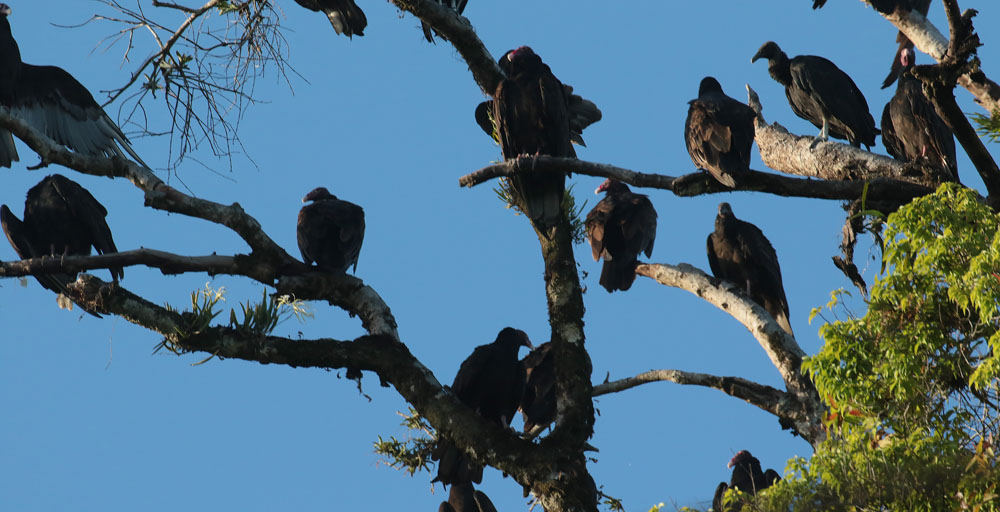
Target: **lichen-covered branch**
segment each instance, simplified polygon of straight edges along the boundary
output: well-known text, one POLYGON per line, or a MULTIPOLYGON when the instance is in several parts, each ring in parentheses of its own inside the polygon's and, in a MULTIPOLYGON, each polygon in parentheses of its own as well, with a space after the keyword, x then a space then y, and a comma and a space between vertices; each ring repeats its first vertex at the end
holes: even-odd
POLYGON ((137 250, 101 255, 41 257, 17 261, 0 262, 0 278, 30 275, 40 273, 49 273, 62 272, 77 273, 97 269, 141 265, 159 269, 165 274, 178 274, 188 272, 205 272, 211 274, 225 274, 246 275, 238 266, 234 257, 214 255, 208 256, 184 256, 156 250, 143 248, 137 250))
POLYGON ((709 276, 697 268, 686 264, 675 265, 661 264, 640 264, 636 270, 637 274, 651 278, 664 285, 687 290, 724 311, 745 326, 758 342, 781 376, 789 393, 794 395, 801 406, 799 411, 791 418, 797 431, 814 446, 825 437, 821 424, 822 404, 811 381, 801 371, 801 362, 805 354, 791 335, 784 331, 764 308, 750 299, 741 291, 729 284, 709 276))

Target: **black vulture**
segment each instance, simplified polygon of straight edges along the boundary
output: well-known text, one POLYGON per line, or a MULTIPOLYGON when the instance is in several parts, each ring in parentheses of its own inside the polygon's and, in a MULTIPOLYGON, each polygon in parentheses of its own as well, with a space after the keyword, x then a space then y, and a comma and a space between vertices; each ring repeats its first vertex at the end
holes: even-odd
POLYGON ((609 178, 596 189, 595 193, 606 192, 605 196, 587 215, 585 225, 594 260, 605 259, 599 282, 608 292, 628 290, 634 281, 638 255, 644 252, 647 257, 651 256, 656 234, 657 214, 647 195, 631 193, 627 185, 609 178))
POLYGON ((768 59, 770 76, 785 87, 786 96, 793 111, 798 116, 809 121, 821 130, 819 140, 827 140, 829 136, 848 140, 852 146, 859 147, 862 143, 869 149, 875 142, 875 137, 878 133, 864 96, 850 77, 829 60, 818 56, 802 55, 789 59, 776 43, 769 41, 764 44, 752 58, 752 63, 761 58, 768 59))
MULTIPOLYGON (((90 255, 92 246, 100 254, 114 253, 118 252, 106 220, 107 210, 81 185, 59 174, 53 174, 43 179, 27 192, 22 223, 5 205, 0 206, 0 223, 8 240, 20 258, 25 259, 47 256, 90 255)), ((35 275, 36 280, 45 288, 59 294, 66 293, 66 286, 76 280, 76 275, 69 273, 35 275)), ((114 281, 123 278, 123 268, 113 266, 110 270, 114 281)))
POLYGON ((715 220, 715 230, 707 237, 707 253, 711 270, 716 278, 732 282, 745 291, 750 298, 766 309, 789 335, 794 335, 790 325, 788 304, 783 287, 780 267, 775 250, 759 228, 752 224, 736 218, 729 204, 724 202, 718 206, 718 214, 715 220))
POLYGON ((294 0, 302 7, 317 12, 321 11, 325 13, 337 34, 347 35, 350 39, 353 35, 364 36, 363 31, 367 25, 367 19, 363 11, 356 5, 354 0, 294 0))
POLYGON ((363 241, 365 228, 364 212, 361 207, 349 202, 340 200, 323 187, 318 187, 309 193, 302 199, 302 203, 313 202, 301 208, 297 223, 297 241, 304 262, 308 264, 315 262, 320 268, 337 273, 345 273, 350 266, 356 272, 357 262, 363 241))
POLYGON ((724 482, 720 482, 716 489, 713 499, 713 511, 718 512, 723 512, 722 499, 725 491, 730 488, 734 488, 751 495, 755 495, 760 491, 769 487, 780 479, 778 473, 772 469, 762 472, 759 460, 746 450, 740 450, 729 462, 727 466, 733 469, 729 485, 724 482))
POLYGON ((684 135, 688 152, 695 166, 708 172, 718 181, 728 187, 733 188, 740 184, 749 171, 750 153, 755 134, 754 121, 756 114, 750 107, 726 95, 717 80, 712 77, 705 77, 699 85, 698 98, 689 102, 689 108, 684 135))
POLYGON ((545 427, 554 420, 556 411, 556 381, 553 346, 551 342, 547 342, 532 350, 522 361, 526 376, 526 383, 520 408, 524 422, 523 431, 527 433, 532 431, 537 426, 545 427))
POLYGON ((957 168, 956 145, 951 131, 945 122, 939 117, 933 104, 923 93, 921 81, 912 75, 911 71, 914 63, 914 51, 906 47, 900 52, 901 65, 899 69, 900 74, 894 96, 885 106, 882 117, 882 138, 887 151, 897 159, 905 162, 925 158, 933 165, 948 171, 953 179, 958 179, 957 168))
POLYGON ((442 502, 439 507, 439 512, 496 512, 496 508, 486 494, 481 491, 475 490, 471 482, 462 482, 453 484, 449 493, 449 498, 447 502, 442 502))
MULTIPOLYGON (((468 0, 437 0, 437 2, 455 11, 459 14, 463 13, 468 0)), ((435 31, 432 33, 431 27, 425 23, 421 22, 423 32, 426 40, 432 43, 434 42, 433 33, 437 33, 438 37, 445 39, 441 34, 435 31)))
MULTIPOLYGON (((128 139, 94 99, 90 92, 71 75, 60 67, 31 65, 22 62, 17 42, 13 37, 8 19, 11 9, 7 4, 0 4, 0 104, 10 108, 12 115, 24 121, 56 142, 82 154, 106 157, 118 156, 124 158, 126 153, 139 164, 148 167, 130 146, 128 139)), ((11 134, 0 128, 0 166, 9 167, 18 157, 11 134)))
MULTIPOLYGON (((462 363, 450 388, 458 399, 488 421, 505 427, 509 426, 520 404, 525 384, 525 370, 517 355, 521 346, 533 348, 529 339, 524 331, 508 327, 500 331, 493 343, 479 346, 462 363)), ((438 461, 438 473, 434 480, 447 485, 482 481, 482 466, 466 457, 457 447, 446 438, 439 436, 438 443, 433 452, 433 459, 438 461)))
MULTIPOLYGON (((576 157, 571 141, 569 98, 566 87, 553 75, 549 67, 528 47, 522 46, 505 54, 500 60, 500 66, 506 76, 496 88, 492 110, 498 140, 505 161, 521 156, 544 155, 563 157, 576 157)), ((512 200, 534 223, 544 230, 554 225, 561 216, 565 177, 565 173, 529 173, 513 176, 509 181, 512 200)))

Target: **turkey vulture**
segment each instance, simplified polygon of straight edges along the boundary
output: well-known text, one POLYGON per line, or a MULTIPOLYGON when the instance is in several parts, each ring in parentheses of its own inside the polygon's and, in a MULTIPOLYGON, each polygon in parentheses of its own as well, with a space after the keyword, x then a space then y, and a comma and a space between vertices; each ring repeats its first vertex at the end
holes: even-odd
MULTIPOLYGON (((570 98, 565 87, 552 73, 549 67, 528 47, 522 46, 505 54, 499 61, 506 76, 496 88, 492 110, 497 136, 505 161, 521 156, 540 155, 576 157, 571 143, 570 116, 569 110, 570 98)), ((537 225, 544 230, 554 225, 562 214, 565 173, 526 173, 511 177, 509 183, 513 202, 537 225)))
POLYGON ((696 167, 707 171, 718 181, 728 187, 733 188, 740 184, 749 171, 750 153, 755 134, 754 121, 756 114, 750 107, 726 95, 717 80, 712 77, 705 77, 700 84, 697 99, 690 101, 684 136, 688 152, 696 167))
POLYGON ((707 253, 711 270, 716 278, 732 282, 744 290, 751 299, 766 309, 786 332, 793 335, 789 319, 789 308, 783 287, 780 268, 775 250, 759 228, 752 224, 736 218, 729 204, 724 202, 719 204, 714 231, 707 237, 707 253))
POLYGON ((717 486, 713 500, 713 511, 718 512, 723 512, 722 499, 725 492, 728 488, 734 488, 751 495, 769 487, 780 479, 778 473, 772 469, 762 472, 759 460, 746 450, 740 450, 729 462, 727 467, 733 468, 731 479, 729 484, 722 482, 717 486))
MULTIPOLYGON (((898 47, 893 59, 889 74, 883 81, 882 88, 884 89, 891 85, 897 79, 900 74, 901 66, 901 54, 904 49, 914 49, 914 43, 902 32, 898 32, 896 39, 898 47)), ((900 0, 900 7, 909 10, 918 12, 926 17, 930 6, 931 0, 900 0)))
POLYGON ((585 224, 594 260, 605 259, 599 282, 608 292, 628 290, 634 281, 638 255, 644 252, 649 258, 653 249, 656 232, 657 215, 647 195, 632 193, 626 185, 609 178, 596 189, 595 194, 606 190, 606 196, 588 213, 585 224))
POLYGON ((442 502, 439 507, 439 512, 496 512, 496 508, 486 494, 481 491, 475 490, 470 482, 454 483, 449 493, 449 498, 447 502, 442 502))
POLYGON ((340 200, 324 187, 318 187, 309 193, 302 199, 302 203, 313 202, 301 208, 297 223, 297 241, 304 262, 310 264, 315 261, 320 268, 336 273, 345 273, 350 266, 355 272, 365 230, 364 212, 361 207, 349 202, 340 200))
MULTIPOLYGON (((22 62, 17 42, 13 37, 8 19, 11 9, 7 4, 0 4, 0 104, 9 108, 13 116, 21 119, 56 142, 82 154, 106 157, 118 156, 124 158, 126 153, 139 164, 148 167, 130 146, 127 138, 121 130, 108 116, 85 87, 66 71, 55 66, 36 66, 22 62)), ((9 167, 18 157, 11 134, 0 128, 0 166, 9 167)))
MULTIPOLYGON (((525 370, 518 357, 518 351, 521 346, 533 348, 527 335, 523 331, 508 327, 500 331, 495 340, 489 344, 478 346, 461 365, 451 387, 452 391, 461 402, 474 410, 488 421, 504 426, 509 426, 520 404, 525 382, 525 370)), ((439 461, 437 477, 432 481, 439 481, 445 484, 478 483, 482 481, 482 466, 466 457, 457 447, 445 438, 440 436, 432 458, 439 461)))
POLYGON ((555 419, 556 405, 556 381, 553 346, 551 342, 546 342, 530 352, 522 361, 526 376, 526 383, 521 404, 521 410, 524 422, 523 431, 527 433, 532 431, 537 426, 545 427, 555 419))
MULTIPOLYGON (((5 205, 0 206, 0 223, 8 240, 20 258, 27 259, 45 256, 90 255, 92 246, 101 254, 118 252, 110 229, 105 220, 107 211, 87 190, 77 183, 59 174, 53 174, 43 179, 27 192, 22 223, 5 205)), ((45 288, 59 294, 66 293, 66 286, 76 280, 76 275, 69 273, 36 274, 35 279, 45 288)), ((115 281, 123 277, 123 268, 113 266, 110 270, 115 281)))
POLYGON ((948 126, 938 115, 931 101, 923 94, 921 82, 911 72, 914 61, 913 49, 903 48, 900 53, 900 74, 894 96, 885 106, 882 117, 882 140, 888 152, 897 159, 903 161, 913 161, 920 158, 927 158, 931 164, 947 170, 954 179, 958 178, 955 140, 948 126))
POLYGON ((367 25, 367 19, 363 11, 356 5, 354 0, 294 0, 301 6, 312 11, 321 11, 325 13, 337 34, 347 35, 350 39, 353 35, 364 36, 363 31, 367 25))
MULTIPOLYGON (((468 0, 437 0, 437 2, 455 11, 459 14, 462 14, 467 4, 468 0)), ((429 42, 433 43, 434 41, 431 27, 425 23, 421 22, 423 32, 426 40, 429 42)), ((437 36, 446 39, 439 32, 437 36)), ((434 33, 438 33, 435 30, 434 33)))
POLYGON ((764 44, 753 57, 751 63, 765 57, 769 62, 768 68, 771 77, 785 87, 786 96, 793 111, 798 116, 809 121, 821 130, 818 138, 825 141, 829 136, 848 140, 852 146, 859 147, 862 143, 869 149, 875 142, 875 137, 879 132, 876 128, 866 100, 851 78, 830 61, 820 56, 802 55, 789 59, 776 43, 769 41, 764 44))

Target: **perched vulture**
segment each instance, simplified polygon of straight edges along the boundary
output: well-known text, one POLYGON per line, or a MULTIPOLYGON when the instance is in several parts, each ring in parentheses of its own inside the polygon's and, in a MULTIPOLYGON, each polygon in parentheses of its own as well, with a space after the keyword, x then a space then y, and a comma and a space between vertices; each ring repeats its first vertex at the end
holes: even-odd
MULTIPOLYGON (((461 365, 450 388, 461 402, 474 410, 488 421, 504 426, 509 426, 520 404, 525 382, 525 370, 517 355, 521 346, 533 348, 528 337, 523 331, 508 327, 503 329, 492 343, 478 346, 461 365)), ((447 439, 439 436, 438 443, 433 452, 433 459, 439 461, 437 477, 433 480, 444 484, 481 483, 483 467, 469 459, 447 439)))
MULTIPOLYGON (((0 104, 10 108, 12 115, 24 121, 56 142, 82 154, 105 157, 119 156, 126 159, 126 153, 139 164, 148 167, 130 146, 127 138, 118 126, 108 116, 85 87, 66 71, 55 66, 36 66, 22 62, 17 43, 13 37, 8 19, 11 9, 7 4, 0 4, 0 104)), ((18 157, 11 134, 0 128, 0 166, 9 167, 18 157)))
MULTIPOLYGON (((435 0, 439 3, 455 11, 459 14, 462 14, 467 4, 468 0, 435 0)), ((432 33, 431 27, 425 23, 421 22, 423 32, 426 40, 432 43, 434 42, 433 33, 437 33, 442 39, 447 39, 439 33, 435 31, 432 33)))
POLYGON ((609 178, 596 189, 595 193, 606 192, 605 197, 588 213, 585 224, 594 260, 605 259, 599 282, 608 292, 628 290, 634 281, 638 255, 643 252, 650 258, 656 235, 657 215, 647 195, 632 193, 626 185, 609 178))
POLYGON ((783 286, 780 268, 775 250, 759 228, 752 224, 736 218, 729 204, 724 202, 719 204, 719 212, 715 221, 715 230, 707 238, 707 254, 711 270, 716 278, 732 282, 744 290, 751 299, 766 309, 786 332, 793 335, 789 319, 789 309, 783 286))
MULTIPOLYGON (((77 183, 59 174, 53 174, 43 179, 27 192, 22 223, 5 205, 0 206, 0 223, 8 240, 20 258, 25 259, 47 256, 90 255, 92 246, 99 254, 118 253, 109 227, 105 219, 107 211, 87 190, 77 183)), ((76 275, 71 273, 36 274, 35 279, 45 288, 57 293, 65 293, 67 285, 76 280, 76 275)), ((110 270, 115 281, 123 277, 123 268, 113 266, 110 270)))
MULTIPOLYGON (((496 88, 492 110, 498 141, 506 161, 520 156, 543 155, 566 157, 576 157, 571 141, 570 118, 570 95, 565 87, 552 73, 549 67, 528 47, 522 46, 505 54, 500 60, 500 67, 506 76, 496 88)), ((538 226, 545 230, 554 225, 562 214, 565 173, 529 173, 514 176, 509 180, 511 194, 515 204, 538 226)))
POLYGON ((556 409, 556 381, 553 346, 551 342, 547 342, 532 350, 522 361, 526 376, 526 383, 521 404, 521 410, 524 422, 523 431, 527 433, 532 431, 537 426, 546 427, 554 420, 556 409))
POLYGON ((294 0, 302 7, 317 12, 321 11, 325 13, 337 34, 347 35, 350 39, 353 35, 364 36, 363 31, 367 25, 367 19, 363 11, 356 5, 354 0, 294 0))
POLYGON ((723 512, 722 500, 725 491, 730 488, 734 488, 751 495, 755 495, 760 491, 769 487, 781 479, 778 473, 772 469, 762 472, 759 460, 746 450, 740 450, 729 462, 727 467, 733 468, 731 479, 728 485, 724 482, 720 482, 716 489, 713 499, 713 512, 723 512))
MULTIPOLYGON (((901 64, 901 55, 903 50, 908 49, 912 51, 914 44, 903 32, 898 32, 896 39, 898 47, 893 59, 889 74, 884 80, 882 86, 883 89, 887 88, 897 79, 900 74, 901 64)), ((926 17, 930 6, 931 0, 898 0, 900 7, 911 11, 915 11, 926 17)))
MULTIPOLYGON (((873 6, 875 10, 883 14, 891 14, 896 9, 898 5, 904 5, 914 0, 867 0, 873 6)), ((817 9, 822 7, 826 4, 827 0, 813 0, 813 9, 817 9)), ((919 2, 924 0, 915 0, 915 1, 919 2)))
POLYGON ((887 151, 898 160, 910 162, 924 157, 933 165, 947 170, 954 179, 958 178, 955 140, 947 125, 938 115, 931 101, 923 94, 921 81, 912 75, 911 70, 914 63, 913 49, 903 48, 900 53, 901 65, 899 69, 900 74, 894 96, 885 106, 882 117, 882 138, 887 151))
POLYGON ((869 149, 875 142, 875 137, 879 132, 869 111, 867 101, 850 77, 829 60, 818 56, 802 55, 789 59, 776 43, 769 41, 763 45, 753 57, 752 62, 765 57, 769 62, 768 68, 771 77, 785 87, 786 96, 793 111, 798 116, 809 121, 821 130, 819 140, 828 140, 828 136, 848 140, 852 146, 859 147, 862 143, 869 149))
POLYGON ((349 202, 340 200, 323 187, 318 187, 309 193, 302 199, 302 203, 313 202, 301 208, 297 223, 297 241, 304 262, 308 264, 315 262, 320 268, 337 273, 345 273, 350 266, 356 271, 357 263, 364 236, 365 227, 364 212, 361 207, 349 202))
POLYGON ((750 153, 755 134, 754 121, 756 114, 750 107, 726 95, 717 80, 712 77, 705 77, 700 84, 697 99, 690 101, 684 136, 688 152, 695 166, 708 172, 718 181, 728 187, 732 188, 740 184, 749 171, 750 153))
POLYGON ((449 493, 449 498, 447 502, 442 502, 439 507, 439 512, 496 512, 496 508, 486 494, 481 491, 475 490, 471 482, 463 482, 453 484, 449 493))

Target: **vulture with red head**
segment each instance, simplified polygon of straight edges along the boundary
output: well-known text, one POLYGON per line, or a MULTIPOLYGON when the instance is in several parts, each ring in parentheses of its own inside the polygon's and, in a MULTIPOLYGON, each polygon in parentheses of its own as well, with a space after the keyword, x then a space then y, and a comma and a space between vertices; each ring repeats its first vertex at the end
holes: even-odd
POLYGON ((756 114, 750 107, 726 95, 717 80, 712 77, 706 77, 700 82, 698 98, 690 101, 684 136, 688 152, 695 166, 708 172, 718 181, 728 187, 733 188, 740 184, 749 172, 750 153, 755 133, 754 121, 756 114))
MULTIPOLYGON (((126 153, 137 163, 147 166, 131 147, 127 138, 118 126, 112 121, 86 88, 65 70, 54 66, 37 66, 22 62, 17 42, 13 37, 8 19, 12 11, 8 5, 0 3, 0 104, 9 108, 12 114, 56 142, 80 153, 94 156, 127 158, 126 153)), ((12 134, 0 128, 0 166, 8 167, 19 158, 13 143, 12 134)))
POLYGON ((522 361, 526 376, 526 383, 520 408, 524 419, 523 431, 529 433, 537 426, 544 427, 550 424, 555 418, 556 406, 556 379, 553 346, 551 342, 547 342, 532 350, 522 361))
POLYGON ((752 58, 752 63, 763 57, 769 60, 768 69, 771 77, 785 87, 786 96, 793 111, 799 117, 807 120, 820 129, 819 139, 825 141, 831 136, 849 141, 852 146, 859 147, 862 143, 869 149, 875 142, 875 137, 879 132, 870 113, 866 99, 850 77, 829 60, 818 56, 802 55, 789 59, 776 43, 769 41, 764 44, 752 58))
POLYGON ((301 208, 297 223, 297 241, 304 262, 308 264, 315 262, 319 268, 336 273, 345 273, 350 266, 356 271, 357 263, 364 236, 365 227, 364 212, 360 206, 339 199, 322 186, 310 192, 302 199, 303 203, 312 202, 301 208))
POLYGON ((608 292, 629 290, 634 281, 638 255, 643 252, 650 258, 656 235, 657 214, 647 195, 631 193, 627 185, 609 178, 596 189, 595 193, 606 192, 605 196, 587 215, 585 225, 594 260, 605 259, 599 282, 608 292))
MULTIPOLYGON (((498 62, 505 76, 496 89, 492 106, 477 112, 477 120, 485 130, 486 120, 490 120, 491 132, 495 134, 505 160, 515 159, 521 156, 545 155, 563 157, 575 157, 570 126, 570 92, 553 74, 550 68, 529 47, 523 46, 506 53, 498 62)), ((509 183, 513 202, 540 228, 547 229, 553 226, 561 216, 565 177, 564 173, 528 173, 511 176, 509 183)))
MULTIPOLYGON (((759 460, 746 450, 740 450, 729 462, 727 466, 733 469, 729 485, 724 482, 720 482, 716 489, 713 499, 713 511, 720 512, 726 510, 722 504, 723 495, 727 489, 732 488, 737 489, 744 493, 754 495, 780 480, 778 473, 772 469, 762 472, 759 460)), ((733 507, 735 511, 740 507, 733 507)))
POLYGON ((895 158, 902 161, 912 161, 925 158, 933 165, 946 170, 954 180, 958 178, 957 168, 956 145, 951 131, 947 125, 939 116, 931 101, 924 95, 921 82, 911 72, 914 62, 914 54, 912 49, 905 48, 900 51, 900 64, 897 88, 893 97, 885 106, 882 117, 882 138, 887 151, 895 158))
POLYGON ((782 282, 781 272, 776 253, 772 245, 757 226, 736 218, 730 205, 725 203, 720 203, 715 223, 715 230, 707 237, 707 251, 710 267, 714 276, 719 279, 732 282, 745 291, 750 298, 766 309, 786 332, 793 335, 789 319, 789 309, 782 282))
POLYGON ((297 4, 312 11, 318 12, 322 11, 327 17, 337 34, 342 34, 351 38, 355 35, 364 36, 363 31, 367 25, 367 19, 363 11, 356 5, 354 0, 294 0, 297 4))
MULTIPOLYGON (((73 255, 90 255, 92 246, 100 254, 114 253, 118 252, 109 227, 105 219, 107 211, 87 190, 77 183, 59 174, 52 174, 27 191, 22 222, 4 205, 0 206, 0 224, 9 242, 21 259, 27 259, 48 256, 57 257, 73 255)), ((45 288, 59 294, 66 293, 66 286, 77 279, 74 273, 36 274, 35 279, 45 288)), ((113 266, 110 270, 115 281, 123 277, 123 268, 113 266)))
MULTIPOLYGON (((524 331, 508 327, 500 331, 493 343, 476 347, 470 356, 463 361, 454 379, 451 390, 461 402, 489 421, 505 427, 509 426, 520 404, 525 384, 525 370, 517 355, 521 346, 533 348, 529 339, 524 331)), ((438 461, 438 473, 434 480, 446 484, 481 483, 483 467, 471 460, 445 437, 440 436, 431 458, 438 461)))

